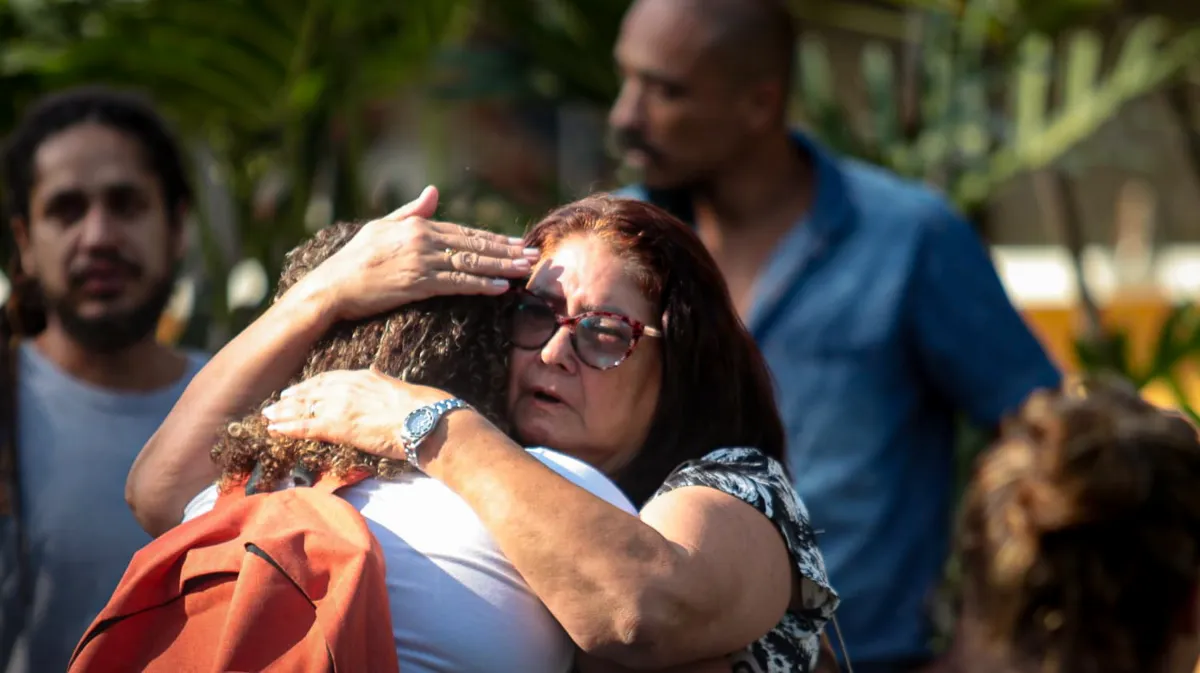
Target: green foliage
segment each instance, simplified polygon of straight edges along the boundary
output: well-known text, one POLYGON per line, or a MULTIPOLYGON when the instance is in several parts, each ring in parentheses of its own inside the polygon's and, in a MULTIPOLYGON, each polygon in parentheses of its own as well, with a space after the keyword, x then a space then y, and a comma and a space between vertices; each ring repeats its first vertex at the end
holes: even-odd
POLYGON ((1017 0, 1016 7, 1025 25, 1032 27, 1035 31, 1046 34, 1056 34, 1063 31, 1068 31, 1080 24, 1120 9, 1120 0, 1017 0))
MULTIPOLYGON (((233 197, 235 222, 224 221, 209 212, 201 235, 218 321, 225 318, 224 296, 228 271, 239 258, 252 257, 264 262, 269 277, 276 277, 282 253, 303 238, 318 172, 324 166, 332 166, 333 218, 352 218, 366 216, 359 171, 369 138, 367 106, 420 77, 430 56, 457 27, 463 3, 456 0, 406 0, 400 3, 363 0, 112 0, 100 2, 34 2, 37 10, 9 20, 14 38, 0 48, 0 81, 6 88, 20 77, 30 78, 30 90, 39 92, 82 82, 101 82, 148 91, 195 145, 208 149, 217 161, 211 177, 233 197), (282 175, 286 186, 266 221, 255 216, 256 196, 265 179, 282 175), (232 229, 240 225, 232 255, 219 243, 216 228, 232 229)), ((8 25, 0 12, 0 31, 8 25)))
POLYGON ((479 41, 470 45, 458 45, 442 52, 438 61, 441 76, 432 93, 448 99, 488 99, 562 101, 583 101, 599 106, 608 106, 617 93, 619 82, 612 55, 622 18, 631 0, 481 0, 481 22, 505 37, 479 41))
POLYGON ((1179 368, 1200 354, 1200 306, 1192 303, 1180 303, 1172 308, 1162 323, 1149 361, 1142 365, 1135 364, 1130 353, 1130 340, 1125 330, 1110 330, 1098 343, 1094 340, 1080 339, 1075 342, 1076 355, 1084 372, 1114 375, 1127 380, 1139 390, 1155 383, 1163 383, 1171 393, 1178 408, 1195 422, 1200 423, 1200 416, 1184 391, 1179 368))
MULTIPOLYGON (((367 106, 421 78, 442 98, 504 98, 547 103, 573 100, 607 107, 618 88, 611 53, 628 0, 409 0, 399 3, 358 0, 0 0, 0 92, 15 105, 0 108, 0 130, 12 125, 11 111, 49 88, 86 81, 104 81, 148 90, 196 143, 215 156, 213 175, 234 200, 232 219, 208 212, 202 235, 215 317, 223 319, 226 273, 239 258, 257 257, 273 278, 283 252, 304 236, 318 173, 333 186, 329 218, 368 216, 359 173, 363 151, 374 141, 367 106), (256 210, 255 197, 268 179, 285 184, 266 216, 256 210), (482 33, 471 50, 447 46, 446 37, 463 31, 469 18, 482 33)), ((823 140, 841 150, 940 184, 965 208, 982 202, 999 183, 1020 172, 1054 162, 1116 112, 1122 104, 1163 83, 1200 51, 1200 32, 1169 35, 1163 21, 1145 20, 1126 38, 1117 66, 1101 74, 1101 37, 1093 31, 1078 31, 1057 52, 1046 37, 1013 33, 1037 22, 1036 11, 1087 14, 1109 0, 1061 0, 1037 7, 1020 0, 896 0, 925 13, 919 81, 920 117, 916 125, 902 118, 897 101, 905 86, 891 48, 870 44, 861 57, 871 114, 864 133, 850 126, 846 109, 833 95, 835 79, 819 38, 805 36, 799 59, 798 95, 823 140), (1050 107, 1051 71, 1061 75, 1062 103, 1050 107), (1012 122, 996 109, 999 99, 1008 101, 1012 122), (1009 58, 1009 43, 1021 45, 1009 58)), ((529 214, 477 184, 466 184, 461 195, 447 194, 447 210, 514 230, 529 214)), ((433 113, 421 132, 434 157, 455 131, 433 113)), ((434 178, 443 180, 456 171, 433 165, 434 178)))
MULTIPOLYGON (((1101 66, 1105 38, 1095 29, 1081 29, 1065 36, 1058 50, 1047 35, 1057 35, 1074 22, 1093 20, 1100 12, 1115 10, 1115 0, 1059 0, 1035 3, 1022 0, 895 0, 894 4, 919 12, 923 26, 918 49, 918 119, 903 119, 898 101, 910 85, 902 76, 893 48, 879 41, 868 44, 860 59, 868 97, 869 119, 861 130, 846 121, 854 117, 838 97, 840 87, 818 30, 806 30, 798 50, 796 100, 817 135, 836 149, 941 186, 968 212, 984 202, 999 185, 1018 174, 1053 164, 1115 116, 1124 104, 1164 85, 1189 63, 1200 57, 1200 28, 1172 35, 1163 19, 1143 19, 1126 36, 1115 65, 1103 73, 1101 66), (1059 81, 1059 96, 1052 96, 1052 82, 1059 81)), ((491 0, 485 4, 487 23, 514 37, 515 49, 476 48, 447 55, 443 62, 455 76, 443 80, 440 92, 451 97, 541 98, 584 101, 607 107, 618 85, 610 53, 629 0, 491 0)), ((843 6, 833 0, 814 3, 833 11, 843 6)), ((898 26, 910 15, 895 13, 898 26)))
POLYGON ((535 91, 562 100, 588 100, 607 107, 617 93, 618 79, 613 65, 612 52, 619 30, 621 20, 630 3, 625 0, 497 0, 487 4, 496 21, 508 26, 521 47, 523 70, 535 91))
POLYGON ((1103 37, 1093 29, 1080 30, 1069 36, 1059 51, 1045 35, 1031 34, 1018 41, 1013 61, 1004 68, 995 65, 1004 61, 989 52, 989 28, 997 18, 997 0, 968 0, 961 19, 942 14, 929 15, 920 46, 920 118, 915 130, 906 130, 896 103, 902 85, 892 48, 872 43, 864 50, 861 63, 871 113, 866 134, 857 132, 846 120, 850 118, 835 92, 835 78, 824 46, 816 37, 805 38, 798 56, 798 95, 818 134, 840 150, 886 166, 900 173, 939 184, 967 211, 985 201, 995 188, 1015 175, 1052 165, 1115 116, 1124 104, 1159 88, 1200 57, 1200 28, 1172 35, 1165 21, 1154 18, 1140 20, 1127 35, 1115 65, 1106 73, 1101 72, 1103 37), (1000 96, 1008 101, 1009 121, 996 114, 992 102, 1000 96), (1057 73, 1061 91, 1059 104, 1052 105, 1051 86, 1057 73))

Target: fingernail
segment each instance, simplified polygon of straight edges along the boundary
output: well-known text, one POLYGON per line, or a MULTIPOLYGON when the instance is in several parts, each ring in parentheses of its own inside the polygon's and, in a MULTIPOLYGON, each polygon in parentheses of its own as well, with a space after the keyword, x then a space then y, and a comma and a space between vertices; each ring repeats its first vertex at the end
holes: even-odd
POLYGON ((526 259, 519 259, 513 261, 513 267, 518 270, 522 271, 526 271, 530 270, 532 265, 530 260, 526 259))
POLYGON ((524 243, 524 239, 521 237, 509 237, 508 240, 509 244, 514 245, 521 245, 524 243))
POLYGON ((500 278, 496 278, 491 280, 491 284, 498 287, 504 287, 506 288, 510 286, 510 282, 506 279, 500 278))
POLYGON ((540 256, 540 249, 536 248, 524 248, 523 253, 527 258, 536 259, 540 256))
POLYGON ((281 423, 269 423, 267 427, 268 432, 277 434, 286 432, 292 428, 292 423, 283 422, 281 423))

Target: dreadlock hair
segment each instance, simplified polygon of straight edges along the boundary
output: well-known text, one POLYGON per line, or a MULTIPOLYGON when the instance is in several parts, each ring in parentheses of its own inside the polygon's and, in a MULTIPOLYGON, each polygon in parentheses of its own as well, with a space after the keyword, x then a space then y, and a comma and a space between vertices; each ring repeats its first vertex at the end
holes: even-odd
MULTIPOLYGON (((313 347, 300 373, 288 386, 328 371, 374 368, 387 375, 418 384, 436 386, 466 401, 503 431, 510 430, 506 414, 511 295, 497 296, 451 296, 431 298, 362 320, 339 322, 313 347)), ((212 457, 222 468, 221 489, 226 490, 244 482, 258 465, 258 481, 266 490, 286 479, 297 466, 318 474, 329 471, 340 476, 358 469, 386 480, 413 469, 406 461, 383 459, 360 451, 350 446, 275 436, 267 433, 267 421, 259 412, 227 425, 212 451, 212 457)), ((323 229, 288 254, 274 302, 309 272, 340 249, 363 227, 361 223, 338 223, 323 229)), ((272 393, 259 410, 277 401, 282 389, 272 393)))
POLYGON ((1066 385, 1062 391, 1034 393, 1017 415, 1004 425, 999 439, 983 456, 967 492, 959 541, 962 559, 967 670, 1036 671, 1040 673, 1145 673, 1162 670, 1175 630, 1200 576, 1200 441, 1195 428, 1180 416, 1148 404, 1134 391, 1107 381, 1066 385))

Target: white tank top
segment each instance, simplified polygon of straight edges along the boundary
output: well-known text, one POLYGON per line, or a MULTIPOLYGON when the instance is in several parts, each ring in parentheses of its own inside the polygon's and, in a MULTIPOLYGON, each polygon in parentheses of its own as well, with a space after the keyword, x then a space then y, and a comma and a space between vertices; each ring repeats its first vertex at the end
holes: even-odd
MULTIPOLYGON (((400 670, 406 673, 487 671, 498 673, 564 673, 571 668, 575 650, 573 643, 502 553, 469 506, 446 486, 422 474, 407 474, 393 481, 369 479, 338 493, 360 511, 382 547, 387 565, 387 583, 400 670)), ((529 453, 570 481, 635 516, 636 508, 605 475, 579 460, 545 449, 529 449, 529 453)), ((218 492, 212 485, 186 506, 185 522, 213 509, 218 492)))

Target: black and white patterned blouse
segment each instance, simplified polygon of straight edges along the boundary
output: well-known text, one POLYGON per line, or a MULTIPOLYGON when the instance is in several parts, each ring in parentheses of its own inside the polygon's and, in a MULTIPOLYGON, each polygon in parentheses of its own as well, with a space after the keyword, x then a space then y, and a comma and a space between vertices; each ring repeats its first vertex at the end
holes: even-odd
POLYGON ((749 448, 732 448, 717 450, 677 468, 655 495, 691 485, 710 487, 733 496, 750 505, 767 517, 781 532, 790 556, 802 579, 800 609, 788 611, 781 622, 764 637, 733 657, 733 672, 738 673, 810 673, 815 667, 819 652, 821 631, 838 606, 838 597, 830 585, 807 510, 793 489, 781 465, 758 450, 749 448))

